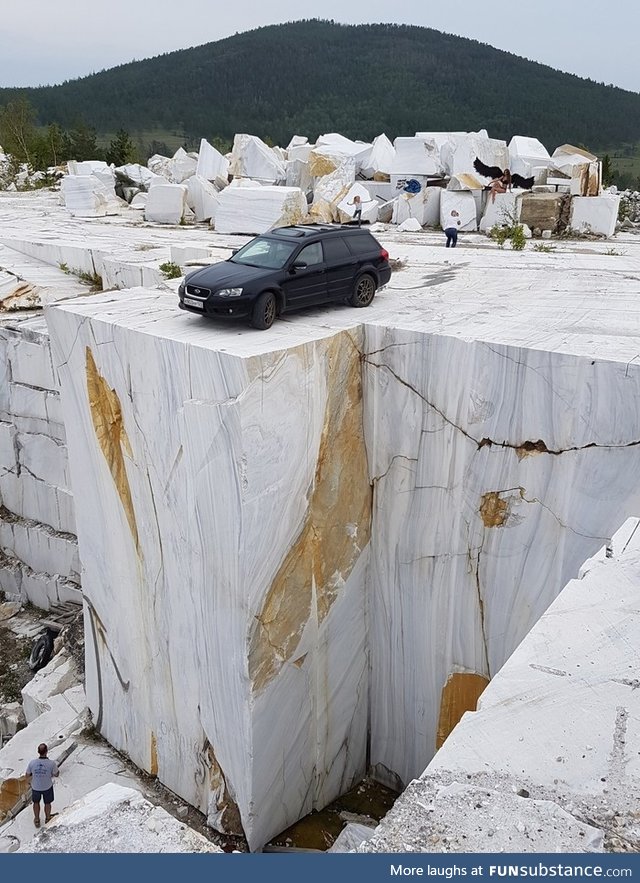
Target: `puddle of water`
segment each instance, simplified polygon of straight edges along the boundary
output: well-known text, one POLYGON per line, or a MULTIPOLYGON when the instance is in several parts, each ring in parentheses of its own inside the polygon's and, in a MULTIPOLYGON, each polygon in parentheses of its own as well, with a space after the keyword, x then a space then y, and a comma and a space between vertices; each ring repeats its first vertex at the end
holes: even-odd
POLYGON ((366 778, 347 793, 337 799, 321 811, 311 813, 271 840, 268 846, 286 847, 301 849, 328 850, 348 821, 357 821, 367 825, 367 819, 374 823, 379 822, 392 807, 400 793, 390 789, 371 779, 366 778))

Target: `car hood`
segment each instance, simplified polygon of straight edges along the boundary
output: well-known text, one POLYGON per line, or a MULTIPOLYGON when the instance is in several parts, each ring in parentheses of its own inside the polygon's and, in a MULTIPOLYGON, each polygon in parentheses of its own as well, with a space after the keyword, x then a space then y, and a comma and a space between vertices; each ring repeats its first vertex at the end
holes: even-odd
POLYGON ((239 287, 249 284, 258 277, 269 275, 270 271, 260 268, 237 264, 230 261, 224 261, 198 270, 186 276, 185 284, 200 286, 212 290, 227 287, 239 287))

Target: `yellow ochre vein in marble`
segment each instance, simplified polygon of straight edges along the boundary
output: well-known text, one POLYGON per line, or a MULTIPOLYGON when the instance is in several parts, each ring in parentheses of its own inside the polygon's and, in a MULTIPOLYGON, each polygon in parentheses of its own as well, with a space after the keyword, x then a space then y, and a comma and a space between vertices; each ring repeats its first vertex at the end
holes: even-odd
POLYGON ((478 700, 489 682, 489 679, 482 675, 472 672, 455 672, 450 675, 442 691, 439 717, 436 740, 436 749, 439 749, 466 711, 475 711, 478 700))
POLYGON ((110 388, 107 382, 99 373, 91 349, 86 347, 86 369, 89 403, 92 420, 97 439, 114 481, 120 499, 138 552, 140 551, 138 531, 130 487, 125 464, 125 455, 132 457, 131 448, 124 425, 121 405, 115 389, 110 388))
POLYGON ((313 488, 303 529, 282 564, 255 619, 250 640, 249 671, 255 693, 263 690, 294 655, 305 627, 311 616, 315 590, 315 601, 318 623, 323 622, 370 537, 372 500, 363 430, 362 392, 360 355, 350 334, 340 334, 331 339, 324 355, 327 373, 327 401, 313 488))

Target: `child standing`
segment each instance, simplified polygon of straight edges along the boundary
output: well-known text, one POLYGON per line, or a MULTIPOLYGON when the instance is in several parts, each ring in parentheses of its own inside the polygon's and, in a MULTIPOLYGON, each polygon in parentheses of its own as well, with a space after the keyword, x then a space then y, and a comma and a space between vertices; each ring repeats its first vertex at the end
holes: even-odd
POLYGON ((458 229, 461 225, 459 213, 457 210, 453 209, 450 214, 443 227, 446 237, 446 247, 456 247, 457 241, 458 229))

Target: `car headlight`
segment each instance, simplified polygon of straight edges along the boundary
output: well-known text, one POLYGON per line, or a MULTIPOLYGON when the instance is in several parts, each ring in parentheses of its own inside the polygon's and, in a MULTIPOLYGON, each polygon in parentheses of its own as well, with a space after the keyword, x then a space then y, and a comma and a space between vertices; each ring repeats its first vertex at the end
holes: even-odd
POLYGON ((183 282, 179 285, 178 289, 178 293, 180 297, 184 297, 185 293, 185 283, 183 282))
POLYGON ((216 294, 221 297, 238 297, 242 294, 243 288, 239 287, 237 288, 226 288, 218 290, 216 294))

